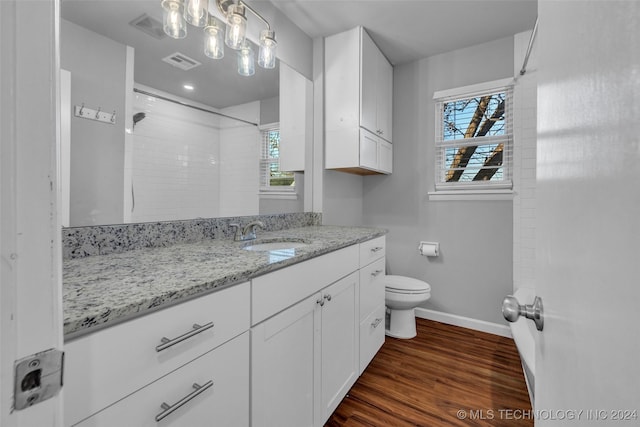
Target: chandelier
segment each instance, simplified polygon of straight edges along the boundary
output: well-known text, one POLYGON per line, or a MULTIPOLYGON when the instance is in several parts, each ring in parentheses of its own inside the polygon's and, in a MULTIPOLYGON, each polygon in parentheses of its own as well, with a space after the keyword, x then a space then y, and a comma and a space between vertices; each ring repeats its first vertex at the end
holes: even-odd
POLYGON ((208 9, 210 0, 162 0, 161 5, 163 9, 163 29, 166 34, 175 39, 185 38, 187 34, 187 23, 195 27, 203 28, 205 40, 204 47, 204 52, 207 57, 218 60, 224 56, 224 45, 237 51, 238 74, 249 77, 255 73, 254 54, 251 44, 246 38, 247 19, 246 12, 248 10, 263 22, 267 28, 260 32, 259 42, 258 65, 266 69, 275 68, 277 43, 275 39, 275 32, 271 28, 269 23, 258 13, 242 0, 214 0, 219 10, 226 17, 225 30, 217 19, 210 15, 208 9))

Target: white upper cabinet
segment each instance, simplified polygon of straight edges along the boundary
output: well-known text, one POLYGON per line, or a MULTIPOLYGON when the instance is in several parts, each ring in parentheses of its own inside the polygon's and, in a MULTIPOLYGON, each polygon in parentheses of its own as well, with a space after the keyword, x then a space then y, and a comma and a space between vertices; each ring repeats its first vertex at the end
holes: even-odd
POLYGON ((311 81, 285 64, 280 62, 280 108, 279 112, 280 122, 280 171, 305 171, 305 151, 307 144, 311 144, 312 132, 313 108, 313 86, 311 81))
POLYGON ((330 169, 337 169, 360 174, 391 173, 392 111, 393 68, 364 29, 358 27, 351 30, 328 37, 325 41, 325 117, 326 151, 325 168, 330 169))
POLYGON ((392 123, 391 125, 393 71, 392 67, 366 32, 362 30, 361 46, 361 78, 360 125, 389 142, 392 140, 392 123))

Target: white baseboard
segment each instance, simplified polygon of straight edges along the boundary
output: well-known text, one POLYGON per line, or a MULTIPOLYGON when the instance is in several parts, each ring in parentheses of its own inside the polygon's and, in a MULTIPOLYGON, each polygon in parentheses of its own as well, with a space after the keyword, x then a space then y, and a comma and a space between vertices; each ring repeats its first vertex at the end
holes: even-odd
POLYGON ((452 314, 426 309, 418 306, 415 310, 416 317, 435 321, 456 326, 458 326, 475 330, 492 334, 512 338, 510 327, 508 326, 470 318, 452 314))

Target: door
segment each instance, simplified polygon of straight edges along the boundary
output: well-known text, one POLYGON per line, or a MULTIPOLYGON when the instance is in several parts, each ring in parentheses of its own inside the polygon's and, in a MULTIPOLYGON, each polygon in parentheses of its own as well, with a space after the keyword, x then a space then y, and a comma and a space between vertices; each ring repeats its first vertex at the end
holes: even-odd
POLYGON ((251 334, 251 418, 253 427, 265 426, 294 427, 311 427, 318 424, 319 415, 313 410, 319 407, 317 400, 320 395, 320 382, 318 381, 320 369, 320 316, 319 293, 314 295, 252 328, 251 334))
POLYGON ((378 145, 378 137, 361 127, 360 132, 360 160, 359 165, 362 167, 374 170, 379 170, 378 145))
POLYGON ((321 381, 322 397, 323 423, 328 419, 356 380, 359 373, 359 341, 358 337, 359 327, 358 292, 359 272, 355 272, 322 291, 324 302, 322 309, 321 332, 322 362, 322 377, 321 381))
POLYGON ((537 335, 535 407, 539 412, 536 426, 567 424, 558 417, 569 410, 585 424, 592 422, 598 425, 638 425, 640 421, 640 383, 638 307, 640 300, 640 148, 639 97, 640 55, 640 3, 632 1, 617 2, 613 8, 608 2, 539 2, 539 37, 537 206, 537 292, 544 302, 544 330, 537 335))
POLYGON ((61 395, 22 410, 13 410, 14 361, 51 348, 62 349, 62 308, 60 230, 56 209, 58 195, 56 181, 56 147, 58 131, 58 44, 57 29, 59 5, 57 1, 27 1, 5 0, 0 2, 0 281, 0 425, 7 427, 42 426, 62 426, 61 395))

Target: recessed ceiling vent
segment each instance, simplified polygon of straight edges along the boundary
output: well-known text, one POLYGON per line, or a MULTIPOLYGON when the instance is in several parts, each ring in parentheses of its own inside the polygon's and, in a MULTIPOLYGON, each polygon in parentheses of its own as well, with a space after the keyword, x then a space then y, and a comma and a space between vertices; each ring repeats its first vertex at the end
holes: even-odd
POLYGON ((178 52, 170 55, 162 59, 164 61, 171 65, 186 71, 194 68, 202 64, 201 63, 192 58, 178 52))
POLYGON ((161 22, 151 17, 145 13, 140 16, 129 23, 129 24, 143 32, 159 40, 164 38, 167 36, 163 30, 163 26, 161 22))

